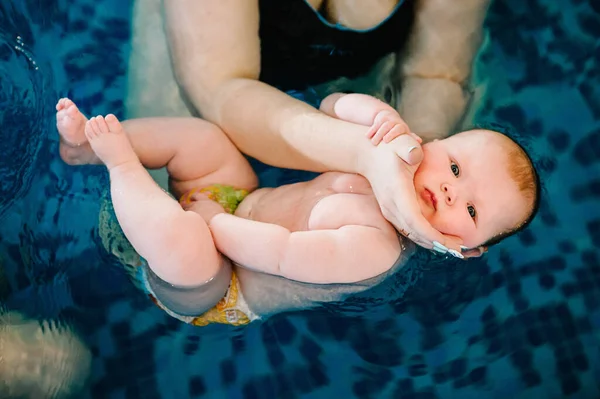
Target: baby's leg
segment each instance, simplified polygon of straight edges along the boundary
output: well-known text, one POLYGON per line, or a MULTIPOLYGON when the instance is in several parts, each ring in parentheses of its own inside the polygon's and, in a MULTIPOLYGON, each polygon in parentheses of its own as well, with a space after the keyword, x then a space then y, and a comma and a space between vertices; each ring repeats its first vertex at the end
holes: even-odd
POLYGON ((207 225, 198 214, 184 211, 179 204, 157 186, 140 162, 134 151, 122 126, 113 114, 105 118, 101 117, 92 118, 85 124, 85 135, 96 156, 107 166, 110 176, 112 201, 118 221, 125 235, 139 254, 145 258, 153 272, 161 279, 173 285, 191 287, 201 285, 216 275, 222 265, 222 260, 214 245, 212 237, 207 225))
MULTIPOLYGON (((215 184, 222 184, 251 190, 257 186, 257 179, 250 165, 229 139, 217 126, 197 118, 145 118, 125 121, 123 125, 131 144, 141 163, 148 169, 167 167, 171 181, 171 189, 177 197, 192 189, 215 184)), ((60 99, 57 105, 57 127, 61 138, 60 153, 65 162, 73 165, 102 163, 94 153, 87 140, 84 130, 87 119, 70 99, 60 99)))
POLYGON ((61 98, 56 105, 56 123, 60 138, 60 145, 59 149, 61 158, 69 165, 100 164, 101 162, 96 156, 87 141, 84 130, 88 119, 83 115, 72 101, 66 98, 61 98))

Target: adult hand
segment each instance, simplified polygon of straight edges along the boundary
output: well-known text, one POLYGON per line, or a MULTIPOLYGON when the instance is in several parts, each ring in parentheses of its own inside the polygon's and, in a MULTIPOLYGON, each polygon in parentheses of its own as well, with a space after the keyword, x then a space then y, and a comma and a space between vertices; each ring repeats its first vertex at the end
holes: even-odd
POLYGON ((415 173, 423 157, 421 145, 412 135, 405 134, 396 138, 389 143, 382 143, 367 150, 359 165, 363 175, 369 180, 384 216, 400 233, 419 245, 437 252, 462 258, 461 251, 461 242, 455 237, 446 236, 434 229, 421 212, 413 182, 415 173))

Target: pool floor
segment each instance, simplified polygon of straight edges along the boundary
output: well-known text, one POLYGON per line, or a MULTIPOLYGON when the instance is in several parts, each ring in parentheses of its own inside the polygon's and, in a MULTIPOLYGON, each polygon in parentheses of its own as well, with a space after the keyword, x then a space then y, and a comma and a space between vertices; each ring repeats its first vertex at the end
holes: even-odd
MULTIPOLYGON (((57 320, 74 327, 94 356, 87 398, 336 398, 340 397, 424 399, 443 398, 600 398, 600 14, 599 2, 576 0, 494 0, 486 20, 486 41, 477 59, 473 79, 473 101, 464 123, 492 121, 510 124, 527 136, 540 166, 545 191, 539 215, 528 230, 504 242, 480 260, 444 263, 423 252, 379 290, 373 301, 333 305, 310 311, 281 314, 242 328, 213 325, 197 329, 166 316, 132 285, 127 275, 103 250, 98 237, 98 212, 108 181, 103 167, 67 167, 58 156, 58 139, 54 124, 54 104, 59 97, 70 96, 87 115, 111 113, 125 117, 126 76, 130 37, 131 3, 114 0, 5 1, 0 4, 0 139, 0 262, 6 277, 0 278, 1 304, 30 318, 57 320)), ((271 169, 268 176, 281 182, 290 175, 271 169)))

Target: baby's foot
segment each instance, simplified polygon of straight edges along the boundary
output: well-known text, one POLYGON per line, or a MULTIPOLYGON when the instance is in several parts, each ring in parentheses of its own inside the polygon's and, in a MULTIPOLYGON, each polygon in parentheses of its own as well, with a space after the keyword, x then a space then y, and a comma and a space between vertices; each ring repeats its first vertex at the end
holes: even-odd
POLYGON ((105 117, 100 116, 94 117, 87 121, 85 125, 85 135, 92 149, 97 157, 106 165, 109 170, 118 166, 131 162, 140 163, 121 124, 114 115, 110 114, 105 117))
POLYGON ((98 160, 87 141, 84 130, 87 119, 79 110, 75 104, 69 98, 61 98, 56 105, 56 123, 60 138, 60 155, 64 162, 71 165, 78 165, 94 163, 98 163, 98 160))

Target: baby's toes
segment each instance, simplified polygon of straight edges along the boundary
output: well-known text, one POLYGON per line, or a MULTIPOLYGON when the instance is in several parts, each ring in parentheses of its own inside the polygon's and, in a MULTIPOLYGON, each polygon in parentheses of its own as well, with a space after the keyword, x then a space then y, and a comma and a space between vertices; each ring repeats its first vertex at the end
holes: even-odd
POLYGON ((103 116, 100 115, 96 117, 97 133, 100 134, 105 134, 109 132, 109 129, 103 116))
POLYGON ((85 134, 88 139, 88 140, 92 140, 96 138, 97 135, 95 127, 96 124, 95 117, 92 117, 86 122, 85 127, 85 134))
POLYGON ((122 126, 116 116, 112 114, 108 114, 105 119, 107 125, 109 130, 114 133, 120 133, 122 130, 122 126))

